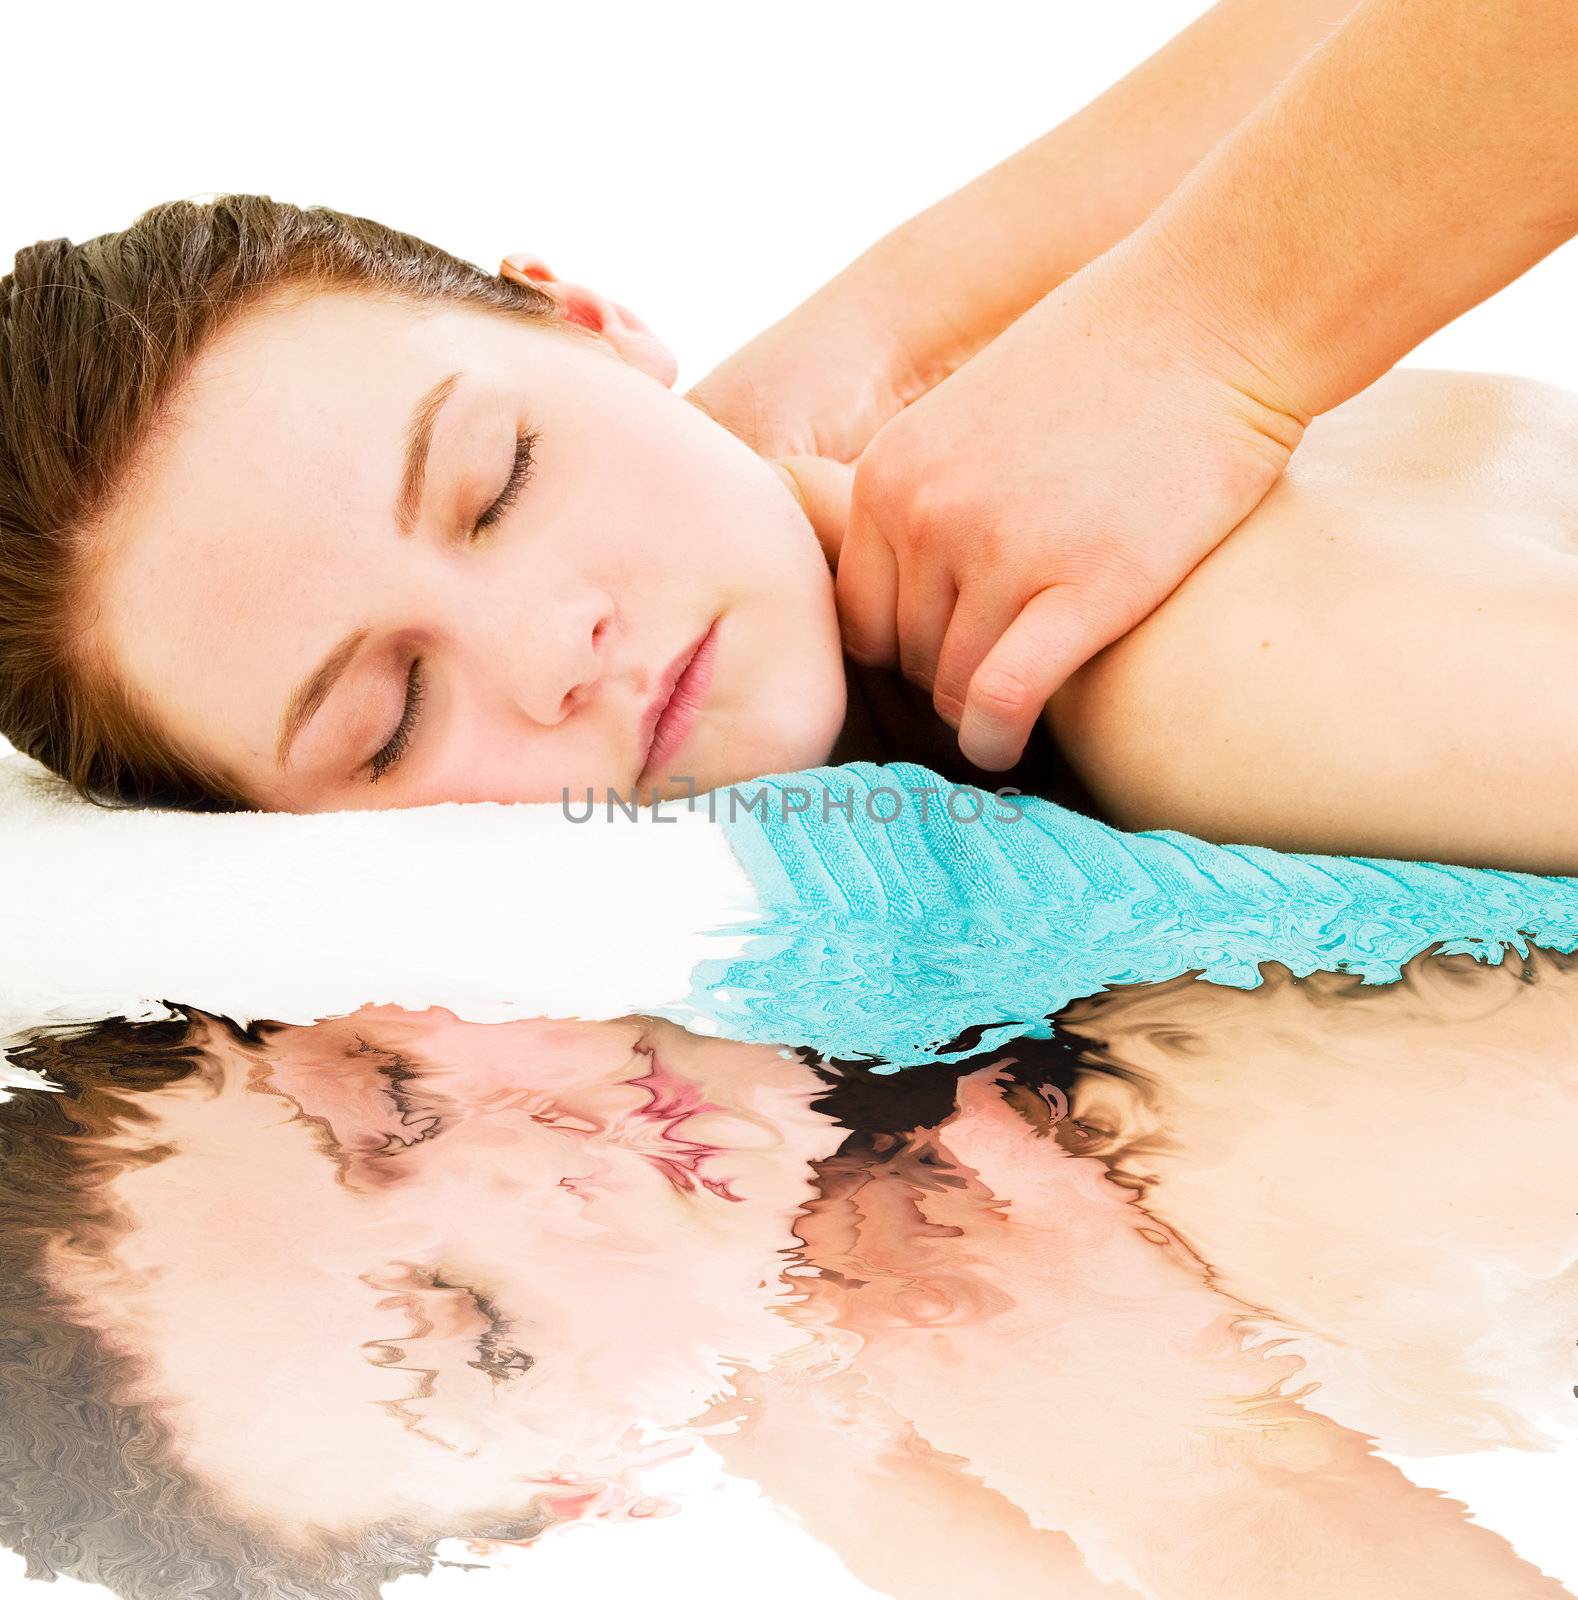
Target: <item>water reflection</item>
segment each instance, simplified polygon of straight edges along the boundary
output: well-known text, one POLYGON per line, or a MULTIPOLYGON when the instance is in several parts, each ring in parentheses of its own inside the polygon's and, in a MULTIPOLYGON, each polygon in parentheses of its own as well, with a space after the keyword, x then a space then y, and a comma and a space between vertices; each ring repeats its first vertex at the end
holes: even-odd
POLYGON ((1452 1502, 1417 1487, 1373 1451, 1548 1443, 1568 1424, 1576 1246, 1567 1155, 1578 1127, 1578 966, 1537 952, 1525 968, 1443 957, 1379 989, 1333 974, 1240 992, 1182 980, 1098 995, 1061 1015, 1057 1037, 890 1076, 765 1045, 696 1037, 660 1019, 475 1024, 378 1007, 310 1027, 237 1027, 206 1015, 40 1038, 19 1058, 65 1088, 0 1104, 0 1272, 7 1299, 0 1390, 0 1530, 39 1576, 58 1570, 133 1595, 375 1595, 383 1578, 428 1568, 437 1539, 538 1540, 556 1526, 651 1515, 644 1477, 701 1435, 877 1590, 897 1596, 1412 1596, 1564 1594, 1452 1502))

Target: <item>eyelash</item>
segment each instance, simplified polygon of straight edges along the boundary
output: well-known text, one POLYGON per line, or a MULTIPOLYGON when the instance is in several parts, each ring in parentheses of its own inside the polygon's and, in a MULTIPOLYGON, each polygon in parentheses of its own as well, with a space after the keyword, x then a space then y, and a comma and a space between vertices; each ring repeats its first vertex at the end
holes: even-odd
MULTIPOLYGON (((490 1299, 472 1285, 443 1279, 436 1271, 426 1273, 432 1288, 452 1288, 467 1295, 489 1326, 476 1343, 476 1358, 466 1363, 496 1382, 520 1376, 534 1365, 534 1357, 505 1342, 506 1336, 514 1331, 514 1324, 502 1315, 490 1299)), ((404 1149, 438 1136, 446 1125, 443 1120, 424 1106, 419 1106, 404 1086, 420 1078, 420 1074, 406 1057, 370 1044, 366 1039, 358 1037, 352 1053, 381 1059, 375 1069, 386 1095, 398 1112, 403 1128, 408 1128, 414 1118, 430 1117, 430 1125, 421 1128, 413 1140, 390 1140, 395 1149, 404 1149)))
POLYGON ((473 535, 495 525, 512 506, 531 476, 534 463, 534 448, 540 436, 539 431, 530 430, 518 434, 515 453, 511 469, 503 489, 494 502, 479 517, 473 529, 473 535))
MULTIPOLYGON (((393 1137, 389 1142, 391 1151, 405 1149, 438 1136, 445 1126, 444 1120, 428 1106, 418 1104, 405 1088, 405 1084, 416 1079, 418 1075, 403 1058, 392 1054, 375 1069, 384 1082, 384 1091, 400 1117, 403 1132, 415 1128, 415 1137, 393 1137)), ((380 1054, 362 1041, 363 1050, 368 1054, 380 1054)))
MULTIPOLYGON (((393 734, 369 762, 369 782, 378 782, 404 755, 425 689, 425 681, 421 673, 421 660, 413 659, 408 673, 406 696, 401 719, 393 734)), ((540 436, 539 429, 519 433, 511 469, 502 490, 493 502, 479 517, 473 527, 473 538, 497 524, 513 505, 532 475, 534 463, 534 449, 540 436)))
MULTIPOLYGON (((506 1336, 514 1331, 514 1323, 501 1315, 490 1299, 470 1285, 447 1278, 435 1270, 429 1269, 423 1274, 429 1286, 435 1289, 450 1289, 466 1295, 489 1326, 476 1343, 476 1358, 467 1362, 468 1366, 481 1371, 496 1382, 521 1376, 534 1366, 535 1360, 532 1355, 504 1342, 506 1336)), ((389 1347, 400 1351, 399 1360, 405 1360, 404 1348, 391 1340, 389 1347)))
POLYGON ((369 782, 377 782, 404 754, 417 713, 425 693, 425 682, 421 672, 421 659, 416 657, 409 668, 404 708, 400 722, 387 742, 369 761, 369 782))
POLYGON ((514 1331, 513 1323, 501 1316, 492 1302, 474 1289, 467 1289, 480 1313, 489 1320, 490 1328, 478 1340, 477 1351, 478 1359, 466 1363, 496 1380, 513 1378, 527 1372, 534 1364, 534 1357, 504 1342, 504 1337, 514 1331))

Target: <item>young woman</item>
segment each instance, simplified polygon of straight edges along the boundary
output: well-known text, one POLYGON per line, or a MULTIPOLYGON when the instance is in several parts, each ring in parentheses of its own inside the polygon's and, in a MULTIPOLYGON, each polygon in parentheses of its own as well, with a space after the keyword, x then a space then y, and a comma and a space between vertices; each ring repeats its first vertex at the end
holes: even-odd
POLYGON ((1435 1449, 1503 1440, 1433 1359, 1443 1299, 1493 1274, 1506 1315, 1490 1330, 1502 1413, 1540 1385, 1500 1357, 1561 1321, 1541 1261, 1572 1247, 1571 1210, 1546 1202, 1552 1178, 1578 1119, 1567 1073, 1570 962, 1522 975, 1461 959, 1344 1005, 1338 984, 1184 996, 1185 1040, 1174 986, 1113 992, 1079 1023, 1106 1041, 1088 1061, 1059 1041, 891 1077, 688 1033, 651 1019, 463 1025, 446 1013, 375 1008, 310 1027, 237 1029, 203 1016, 40 1037, 21 1057, 58 1087, 0 1103, 1 1532, 38 1574, 72 1574, 148 1600, 192 1592, 257 1600, 375 1593, 381 1580, 430 1566, 438 1539, 530 1540, 555 1523, 649 1515, 642 1469, 684 1449, 698 1424, 733 1472, 756 1478, 866 1583, 901 1600, 945 1600, 965 1569, 982 1589, 1017 1597, 1194 1600, 1273 1593, 1308 1600, 1565 1593, 1454 1504, 1412 1484, 1371 1449, 1409 1399, 1431 1420, 1435 1449), (1457 1212, 1420 1227, 1415 1188, 1396 1183, 1350 1228, 1334 1205, 1330 1165, 1285 1163, 1284 1123, 1263 1146, 1265 1056, 1304 1033, 1336 1057, 1329 1091, 1297 1107, 1313 1145, 1340 1154, 1374 1084, 1342 1059, 1379 1046, 1433 1116, 1391 1137, 1408 1169, 1449 1157, 1463 1114, 1524 1059, 1537 1093, 1490 1097, 1475 1133, 1488 1198, 1473 1236, 1457 1212), (1269 1252, 1246 1226, 1203 1261, 1179 1239, 1168 1206, 1196 1226, 1246 1195, 1279 1244, 1269 1252), (1371 1246, 1415 1221, 1404 1286, 1371 1246), (1145 1053, 1189 1058, 1176 1089, 1150 1084, 1145 1053), (1169 1180, 1137 1199, 1147 1154, 1169 1180), (1327 1408, 1333 1349, 1340 1421, 1327 1408))
POLYGON ((565 789, 678 794, 829 760, 919 758, 948 775, 1094 805, 1122 826, 1171 826, 1221 840, 1559 871, 1578 869, 1578 833, 1569 804, 1578 745, 1559 698, 1541 692, 1577 669, 1578 401, 1545 387, 1503 379, 1399 373, 1315 424, 1288 477, 1151 619, 1083 669, 1047 706, 1041 744, 1009 772, 969 770, 923 691, 875 672, 845 673, 828 564, 838 503, 820 471, 776 469, 668 389, 673 360, 627 316, 530 281, 495 279, 416 239, 340 214, 235 196, 155 208, 122 234, 24 249, 0 287, 0 732, 90 793, 166 803, 313 810, 468 800, 557 800, 565 789))

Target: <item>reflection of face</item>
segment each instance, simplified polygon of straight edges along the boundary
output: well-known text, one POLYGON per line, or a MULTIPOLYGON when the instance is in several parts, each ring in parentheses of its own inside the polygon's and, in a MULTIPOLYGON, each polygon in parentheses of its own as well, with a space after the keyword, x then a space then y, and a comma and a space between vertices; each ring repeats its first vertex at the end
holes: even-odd
POLYGON ((345 1526, 402 1511, 457 1521, 480 1507, 519 1513, 541 1491, 566 1515, 597 1490, 617 1498, 619 1478, 724 1389, 731 1363, 766 1361, 806 1340, 775 1308, 789 1291, 779 1275, 795 1212, 812 1194, 809 1161, 835 1151, 844 1134, 808 1104, 824 1085, 777 1049, 696 1038, 665 1022, 463 1024, 444 1012, 376 1011, 276 1035, 264 1051, 245 1050, 212 1031, 203 1075, 137 1099, 156 1115, 145 1137, 169 1153, 117 1176, 108 1196, 130 1219, 110 1273, 63 1258, 62 1280, 84 1297, 86 1316, 128 1349, 189 1464, 248 1509, 289 1525, 345 1526))
POLYGON ((470 307, 403 304, 358 293, 293 296, 237 319, 211 343, 105 530, 104 561, 94 578, 95 645, 113 676, 132 689, 179 748, 225 773, 260 807, 303 811, 415 805, 448 800, 538 801, 633 790, 647 768, 651 708, 665 674, 711 630, 710 676, 689 734, 653 766, 640 787, 680 796, 686 774, 702 789, 824 761, 844 720, 844 682, 832 582, 824 556, 794 497, 766 464, 701 413, 591 339, 470 307), (459 373, 434 417, 424 480, 405 531, 396 510, 413 417, 459 373), (353 653, 281 760, 287 708, 342 643, 353 653), (532 435, 528 478, 506 495, 520 438, 532 435))

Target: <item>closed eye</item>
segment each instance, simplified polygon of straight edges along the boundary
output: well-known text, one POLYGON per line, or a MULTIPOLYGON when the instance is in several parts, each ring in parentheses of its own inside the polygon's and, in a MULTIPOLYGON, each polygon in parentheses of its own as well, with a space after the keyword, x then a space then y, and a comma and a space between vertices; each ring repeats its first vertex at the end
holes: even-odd
POLYGON ((406 693, 400 720, 390 737, 368 762, 369 780, 376 783, 398 762, 405 752, 425 690, 425 684, 420 657, 412 660, 407 676, 406 693))
POLYGON ((466 1364, 483 1372, 495 1381, 515 1378, 530 1370, 535 1363, 532 1356, 507 1342, 507 1336, 514 1331, 514 1323, 501 1315, 492 1301, 478 1290, 468 1285, 466 1289, 478 1310, 489 1322, 489 1330, 478 1339, 475 1358, 466 1364))
MULTIPOLYGON (((420 659, 414 659, 408 671, 405 698, 399 723, 367 765, 370 782, 377 782, 387 774, 406 753, 426 686, 420 659)), ((541 430, 525 430, 518 434, 512 464, 503 488, 473 526, 473 537, 491 528, 508 512, 531 477, 534 465, 534 451, 541 430)))
POLYGON ((496 524, 513 505, 531 476, 534 463, 533 451, 540 434, 536 429, 519 433, 512 465, 503 489, 494 501, 479 517, 473 528, 473 534, 482 532, 496 524))
POLYGON ((417 1066, 405 1056, 359 1037, 349 1054, 373 1058, 377 1063, 375 1068, 383 1093, 399 1117, 400 1133, 388 1135, 385 1146, 378 1154, 386 1156, 438 1136, 447 1124, 439 1112, 420 1098, 415 1087, 422 1075, 417 1066))
MULTIPOLYGON (((367 1340, 362 1344, 370 1364, 412 1371, 422 1379, 414 1399, 432 1399, 435 1385, 447 1369, 413 1364, 406 1345, 430 1337, 436 1329, 432 1318, 420 1305, 421 1290, 458 1293, 466 1298, 488 1326, 472 1345, 472 1357, 464 1364, 482 1372, 495 1383, 520 1377, 535 1366, 534 1356, 507 1342, 515 1326, 482 1291, 437 1267, 409 1267, 419 1286, 416 1292, 407 1291, 391 1298, 404 1303, 414 1323, 413 1332, 405 1338, 367 1340)), ((406 1403, 397 1403, 395 1409, 411 1416, 406 1403)))

